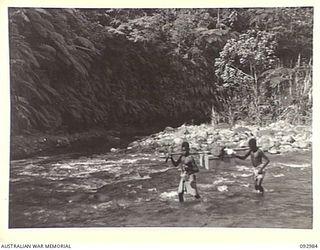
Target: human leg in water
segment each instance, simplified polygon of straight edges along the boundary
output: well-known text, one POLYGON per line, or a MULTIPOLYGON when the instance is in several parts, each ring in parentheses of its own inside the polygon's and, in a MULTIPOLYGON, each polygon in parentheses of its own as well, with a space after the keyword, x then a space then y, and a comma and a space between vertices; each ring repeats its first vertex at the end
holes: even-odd
POLYGON ((256 189, 260 191, 262 193, 264 193, 264 187, 263 189, 262 184, 263 178, 258 178, 257 183, 257 188, 256 189))
POLYGON ((256 169, 254 172, 254 182, 255 190, 261 193, 264 193, 264 187, 263 189, 262 184, 264 177, 264 173, 259 173, 258 169, 257 171, 256 169))
POLYGON ((179 201, 180 202, 184 202, 183 193, 182 191, 182 193, 178 193, 179 201))
POLYGON ((262 180, 264 179, 260 178, 255 178, 255 184, 254 182, 255 190, 261 193, 264 193, 264 188, 262 186, 262 180))
POLYGON ((178 189, 178 194, 179 202, 183 202, 184 201, 184 197, 183 197, 185 189, 185 182, 183 178, 181 178, 180 181, 178 189))

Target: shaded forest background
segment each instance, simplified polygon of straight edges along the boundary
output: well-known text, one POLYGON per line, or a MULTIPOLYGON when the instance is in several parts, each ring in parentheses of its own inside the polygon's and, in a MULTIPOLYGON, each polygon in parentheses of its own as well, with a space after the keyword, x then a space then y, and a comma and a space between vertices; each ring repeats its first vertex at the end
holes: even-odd
POLYGON ((175 126, 183 123, 224 122, 233 124, 239 120, 261 124, 281 119, 286 119, 293 123, 307 123, 311 122, 312 98, 312 56, 313 8, 297 8, 209 9, 65 9, 9 8, 10 71, 11 101, 11 132, 17 135, 34 133, 38 131, 54 133, 60 131, 70 132, 83 131, 93 128, 102 128, 111 129, 125 127, 175 126))

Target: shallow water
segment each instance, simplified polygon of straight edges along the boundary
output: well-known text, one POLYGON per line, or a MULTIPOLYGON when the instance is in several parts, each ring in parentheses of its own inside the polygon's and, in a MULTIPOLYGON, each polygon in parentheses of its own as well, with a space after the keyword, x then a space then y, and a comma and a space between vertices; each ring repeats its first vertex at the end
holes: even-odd
POLYGON ((176 190, 179 183, 179 171, 159 157, 149 154, 120 154, 110 153, 81 157, 71 154, 43 157, 37 157, 30 159, 11 161, 10 182, 9 224, 11 228, 24 227, 136 227, 156 226, 167 227, 224 227, 277 228, 312 228, 312 179, 311 152, 302 152, 276 156, 269 155, 271 161, 267 169, 267 173, 263 185, 266 191, 263 195, 254 192, 252 184, 252 169, 249 162, 237 160, 229 163, 212 164, 210 169, 201 168, 197 176, 198 189, 201 196, 200 201, 186 194, 184 203, 179 203, 176 190))

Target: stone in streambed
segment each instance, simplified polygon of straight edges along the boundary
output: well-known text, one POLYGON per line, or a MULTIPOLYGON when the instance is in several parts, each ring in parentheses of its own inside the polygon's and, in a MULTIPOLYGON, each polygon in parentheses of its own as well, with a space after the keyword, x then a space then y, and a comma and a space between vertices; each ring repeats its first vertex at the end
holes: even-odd
POLYGON ((280 149, 277 147, 272 147, 267 151, 271 154, 280 154, 280 149))
POLYGON ((310 147, 311 147, 311 143, 307 141, 297 141, 293 143, 292 146, 296 148, 302 149, 306 149, 310 147))
POLYGON ((292 146, 288 145, 281 145, 279 150, 281 154, 282 153, 286 153, 292 151, 292 146))
POLYGON ((273 146, 279 148, 281 144, 279 141, 274 141, 273 144, 273 146))
POLYGON ((283 138, 282 138, 284 142, 289 143, 294 143, 295 141, 295 139, 290 135, 288 136, 283 136, 283 138))
POLYGON ((242 148, 247 147, 248 147, 248 141, 250 140, 241 140, 239 144, 238 143, 238 147, 242 148))

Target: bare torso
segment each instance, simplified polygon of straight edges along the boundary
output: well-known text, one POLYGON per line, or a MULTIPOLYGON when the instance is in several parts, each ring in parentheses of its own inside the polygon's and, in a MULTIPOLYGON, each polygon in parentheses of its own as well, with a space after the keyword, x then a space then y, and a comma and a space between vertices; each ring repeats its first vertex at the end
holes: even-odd
POLYGON ((188 172, 186 173, 191 174, 195 163, 194 164, 194 160, 192 156, 182 156, 181 159, 181 168, 182 172, 188 172))
POLYGON ((253 151, 250 152, 251 160, 254 167, 256 167, 260 165, 261 163, 262 165, 262 156, 263 154, 261 150, 259 149, 258 148, 255 152, 253 151))

